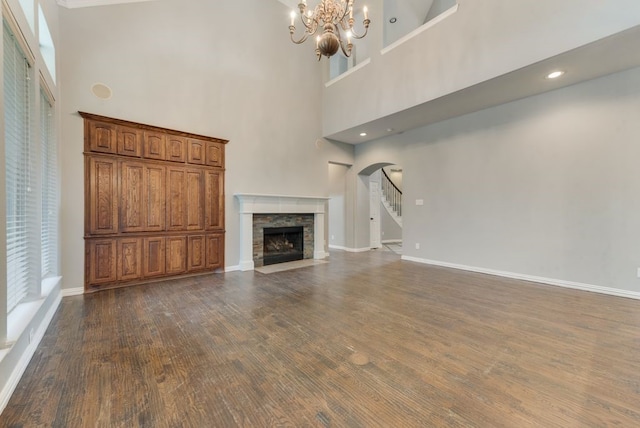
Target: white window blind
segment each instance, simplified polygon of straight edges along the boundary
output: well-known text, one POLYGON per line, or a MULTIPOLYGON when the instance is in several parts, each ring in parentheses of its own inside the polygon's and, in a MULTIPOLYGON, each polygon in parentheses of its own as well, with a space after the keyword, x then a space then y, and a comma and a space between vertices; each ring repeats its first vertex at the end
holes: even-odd
POLYGON ((36 176, 38 169, 37 147, 30 136, 30 94, 29 65, 6 23, 3 21, 3 31, 4 109, 5 131, 6 187, 7 279, 7 309, 8 313, 27 297, 38 292, 40 283, 39 272, 40 259, 39 254, 39 240, 38 204, 36 176))
POLYGON ((40 121, 41 143, 42 185, 41 251, 41 273, 43 278, 57 275, 57 256, 57 221, 58 217, 57 212, 58 203, 57 192, 57 154, 54 127, 54 109, 45 91, 40 90, 40 121))

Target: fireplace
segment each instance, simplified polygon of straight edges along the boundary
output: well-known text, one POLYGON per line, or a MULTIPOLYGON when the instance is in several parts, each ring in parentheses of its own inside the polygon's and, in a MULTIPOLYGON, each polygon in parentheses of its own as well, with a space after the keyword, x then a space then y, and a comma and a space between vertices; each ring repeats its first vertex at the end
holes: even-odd
POLYGON ((254 194, 235 194, 239 203, 240 219, 240 263, 238 268, 243 271, 250 270, 263 265, 264 245, 264 228, 279 227, 303 227, 303 259, 323 259, 329 256, 325 249, 325 208, 328 198, 307 196, 294 196, 254 194))
POLYGON ((304 259, 303 226, 297 227, 268 227, 263 229, 263 264, 268 265, 304 259))

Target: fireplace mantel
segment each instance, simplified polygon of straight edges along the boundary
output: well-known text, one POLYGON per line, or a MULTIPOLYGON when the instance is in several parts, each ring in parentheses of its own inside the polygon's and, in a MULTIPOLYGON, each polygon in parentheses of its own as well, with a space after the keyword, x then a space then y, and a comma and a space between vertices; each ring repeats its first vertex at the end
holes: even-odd
POLYGON ((234 195, 238 200, 240 207, 240 270, 245 271, 254 270, 253 251, 253 214, 314 214, 314 259, 323 259, 329 256, 325 249, 325 206, 329 198, 323 197, 297 196, 238 193, 234 195))

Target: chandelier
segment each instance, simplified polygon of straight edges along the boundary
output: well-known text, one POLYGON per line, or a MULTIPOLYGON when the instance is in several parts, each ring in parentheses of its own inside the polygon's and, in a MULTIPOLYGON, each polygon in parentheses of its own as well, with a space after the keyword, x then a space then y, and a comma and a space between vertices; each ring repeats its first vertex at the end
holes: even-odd
POLYGON ((306 0, 298 0, 299 16, 305 28, 303 36, 299 40, 294 39, 296 11, 291 11, 291 24, 289 28, 292 42, 296 44, 304 43, 308 37, 314 35, 320 27, 322 34, 316 37, 316 54, 319 62, 322 56, 330 57, 341 49, 346 58, 350 56, 353 47, 352 38, 361 39, 366 36, 370 22, 367 7, 363 7, 364 21, 363 19, 364 33, 360 36, 354 31, 353 4, 354 0, 323 0, 312 10, 307 8, 306 0), (344 32, 345 41, 343 37, 344 32))

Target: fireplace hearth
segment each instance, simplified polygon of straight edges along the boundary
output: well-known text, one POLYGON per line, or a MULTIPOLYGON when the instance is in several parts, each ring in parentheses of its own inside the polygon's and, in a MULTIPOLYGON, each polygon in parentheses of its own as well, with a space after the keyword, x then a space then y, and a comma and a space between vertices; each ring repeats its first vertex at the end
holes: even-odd
POLYGON ((303 227, 299 227, 268 227, 263 229, 263 239, 264 243, 263 254, 263 261, 264 265, 269 265, 304 259, 303 227))

